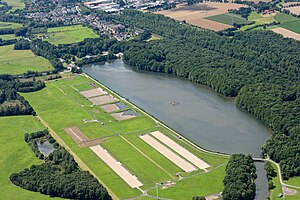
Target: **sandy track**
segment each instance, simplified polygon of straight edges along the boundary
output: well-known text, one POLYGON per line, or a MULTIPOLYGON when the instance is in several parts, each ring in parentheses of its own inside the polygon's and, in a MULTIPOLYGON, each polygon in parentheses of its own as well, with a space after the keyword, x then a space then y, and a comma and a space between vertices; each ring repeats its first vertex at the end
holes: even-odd
POLYGON ((83 147, 94 146, 101 143, 104 140, 100 139, 94 139, 92 140, 88 138, 85 134, 78 129, 78 127, 68 127, 70 128, 65 128, 64 131, 79 145, 77 146, 83 147))
POLYGON ((100 107, 102 108, 102 109, 109 113, 112 112, 120 110, 119 107, 114 104, 108 104, 100 107))
POLYGON ((101 105, 111 103, 118 101, 119 100, 115 98, 111 95, 102 95, 104 96, 100 96, 91 98, 88 99, 94 104, 97 105, 101 105))
POLYGON ((116 160, 104 149, 98 145, 89 148, 102 160, 119 176, 129 185, 131 186, 129 187, 135 188, 139 187, 143 185, 138 179, 137 177, 131 174, 128 170, 123 167, 121 163, 116 160))
POLYGON ((196 170, 198 169, 185 160, 169 149, 165 146, 160 143, 155 139, 149 135, 147 134, 139 136, 140 138, 163 155, 179 167, 186 172, 191 172, 196 170))
POLYGON ((209 165, 186 149, 181 146, 165 135, 163 134, 159 131, 154 131, 156 132, 151 132, 150 134, 163 143, 174 151, 196 166, 201 169, 205 169, 210 167, 210 165, 209 165))
POLYGON ((112 116, 119 121, 130 119, 135 117, 139 115, 135 114, 137 113, 131 110, 126 111, 117 113, 115 113, 111 114, 111 116, 112 116), (130 112, 129 114, 126 112, 130 112))
POLYGON ((84 97, 88 98, 97 96, 109 94, 107 92, 100 88, 96 88, 94 89, 88 90, 80 92, 80 95, 81 93, 84 97))
POLYGON ((182 21, 184 20, 188 23, 204 28, 217 31, 226 29, 227 28, 231 27, 230 25, 224 24, 206 19, 205 18, 216 15, 227 13, 229 9, 237 9, 241 7, 245 7, 245 5, 230 3, 207 2, 203 3, 201 3, 190 6, 187 6, 179 5, 178 8, 156 12, 158 14, 162 14, 171 18, 182 21))
POLYGON ((298 34, 289 30, 288 30, 284 28, 275 28, 271 30, 274 31, 276 33, 283 35, 283 36, 288 38, 292 38, 296 40, 299 40, 300 42, 300 34, 298 34))

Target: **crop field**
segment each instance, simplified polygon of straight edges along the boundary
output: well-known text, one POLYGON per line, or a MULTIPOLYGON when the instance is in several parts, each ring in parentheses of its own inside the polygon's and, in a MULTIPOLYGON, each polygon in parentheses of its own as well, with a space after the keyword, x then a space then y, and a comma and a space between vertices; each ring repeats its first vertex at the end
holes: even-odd
POLYGON ((287 22, 291 22, 300 20, 300 19, 297 18, 287 14, 281 13, 280 13, 275 16, 274 17, 276 20, 282 24, 287 22))
POLYGON ((293 38, 299 40, 300 36, 300 19, 287 14, 281 13, 279 14, 277 14, 274 18, 281 23, 277 26, 282 28, 280 29, 273 29, 273 31, 274 31, 281 34, 285 37, 288 37, 293 38))
POLYGON ((76 43, 82 41, 87 38, 96 38, 98 37, 96 33, 93 32, 93 30, 86 27, 84 27, 80 25, 76 25, 74 26, 67 26, 61 27, 49 28, 47 32, 49 38, 44 40, 51 42, 50 43, 55 45, 62 44, 67 44, 76 43))
POLYGON ((296 33, 300 34, 300 20, 296 21, 290 22, 288 22, 278 25, 281 27, 289 30, 296 33))
MULTIPOLYGON (((300 42, 300 34, 296 33, 285 28, 279 27, 276 28, 270 29, 276 33, 283 35, 283 36, 288 38, 292 38, 296 40, 299 40, 300 42)), ((300 23, 299 24, 300 26, 300 23)), ((300 29, 299 30, 300 32, 300 29)))
POLYGON ((158 14, 162 14, 171 18, 182 21, 184 20, 188 23, 193 25, 211 30, 218 31, 233 27, 230 25, 214 21, 207 19, 206 18, 217 15, 228 13, 229 8, 230 9, 237 9, 241 7, 244 7, 244 5, 232 3, 224 3, 210 2, 206 2, 204 3, 195 4, 190 6, 185 6, 181 5, 178 7, 170 10, 166 10, 157 12, 158 14))
POLYGON ((9 40, 15 39, 19 38, 17 37, 13 34, 7 34, 5 35, 0 35, 0 38, 3 40, 9 40))
POLYGON ((13 45, 8 45, 10 46, 4 46, 0 47, 0 74, 6 73, 7 74, 21 74, 28 71, 28 70, 35 71, 49 71, 54 69, 48 60, 44 58, 39 56, 35 56, 30 50, 13 50, 13 45))
POLYGON ((16 117, 0 117, 0 128, 1 132, 0 137, 0 150, 1 154, 0 161, 0 199, 19 199, 30 200, 35 199, 39 200, 50 199, 54 199, 47 196, 43 195, 39 193, 28 191, 16 186, 10 182, 9 177, 13 172, 19 172, 25 168, 29 167, 33 164, 40 164, 41 160, 38 159, 24 140, 24 132, 34 132, 43 129, 43 126, 32 116, 18 116, 16 117))
POLYGON ((20 24, 11 22, 0 22, 0 29, 4 29, 11 28, 13 29, 22 27, 24 25, 20 24))
POLYGON ((215 194, 221 192, 223 188, 222 180, 225 174, 224 168, 227 162, 228 158, 223 156, 210 154, 191 146, 188 142, 183 139, 179 139, 176 134, 168 130, 141 111, 133 105, 121 98, 116 94, 83 75, 72 76, 56 81, 51 81, 46 83, 47 87, 40 91, 32 93, 26 93, 22 94, 34 108, 39 116, 53 129, 66 144, 81 160, 101 181, 109 190, 112 195, 121 199, 136 197, 142 194, 142 191, 148 191, 152 194, 151 188, 155 187, 156 183, 165 183, 159 187, 163 196, 177 199, 186 198, 191 199, 193 195, 206 195, 215 194), (206 172, 201 169, 191 172, 185 172, 176 165, 167 157, 143 141, 139 136, 158 130, 196 156, 200 158, 209 165, 206 172), (92 89, 93 88, 102 88, 120 102, 126 106, 125 110, 132 110, 140 115, 133 118, 120 121, 116 120, 108 113, 103 110, 100 105, 95 105, 78 92, 92 89), (83 137, 93 140, 101 139, 100 143, 91 147, 80 147, 72 137, 63 130, 69 127, 77 127, 75 131, 82 140, 87 140, 83 137), (125 170, 108 165, 117 161, 127 170, 127 175, 122 177, 119 170, 125 170), (134 175, 141 184, 138 188, 130 183, 126 178, 134 175), (213 182, 214 186, 209 188, 208 184, 202 187, 205 182, 213 182), (178 173, 183 177, 182 181, 178 182, 178 173), (104 150, 108 153, 106 156, 104 150), (177 194, 173 194, 175 190, 177 194))
POLYGON ((249 24, 253 22, 246 20, 248 19, 243 18, 240 16, 235 14, 225 13, 226 14, 222 14, 209 17, 205 18, 207 19, 218 22, 229 25, 233 26, 235 24, 249 24))
POLYGON ((295 7, 284 8, 290 11, 292 13, 298 15, 300 15, 300 6, 293 6, 295 7))

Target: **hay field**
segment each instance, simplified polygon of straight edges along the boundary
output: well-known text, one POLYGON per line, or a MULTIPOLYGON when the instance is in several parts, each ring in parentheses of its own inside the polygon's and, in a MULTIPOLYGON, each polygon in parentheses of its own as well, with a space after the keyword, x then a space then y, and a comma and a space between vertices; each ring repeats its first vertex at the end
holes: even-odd
POLYGON ((10 175, 15 172, 19 172, 25 168, 29 167, 33 164, 40 164, 42 161, 37 158, 28 145, 24 140, 24 132, 32 132, 39 131, 45 128, 32 116, 16 116, 14 117, 0 117, 0 128, 1 132, 0 137, 0 150, 1 154, 0 159, 0 199, 12 199, 33 200, 60 199, 58 198, 50 198, 50 196, 43 195, 39 193, 28 191, 12 184, 9 179, 10 175))
POLYGON ((272 29, 270 29, 276 33, 283 35, 283 36, 288 38, 292 38, 296 40, 299 40, 300 42, 300 34, 296 33, 284 28, 280 27, 276 28, 272 29))
POLYGON ((293 6, 295 7, 284 8, 290 11, 292 13, 298 15, 300 15, 300 6, 293 6))
POLYGON ((84 27, 80 25, 77 25, 73 26, 68 26, 60 27, 50 28, 47 30, 48 36, 49 38, 44 40, 51 42, 50 43, 55 45, 62 44, 66 44, 77 43, 82 41, 87 38, 97 38, 98 36, 97 34, 93 32, 93 30, 86 27, 84 27))
POLYGON ((0 47, 0 74, 21 74, 28 71, 28 70, 35 71, 49 71, 54 69, 48 60, 44 58, 39 56, 35 56, 31 50, 13 50, 13 45, 8 45, 10 46, 4 46, 0 47))
POLYGON ((218 31, 226 29, 232 27, 229 25, 218 22, 213 21, 206 19, 205 18, 226 13, 227 13, 229 9, 239 9, 240 7, 244 7, 245 5, 230 3, 207 2, 205 3, 201 3, 189 6, 185 6, 181 5, 178 7, 174 9, 161 11, 155 13, 162 14, 171 18, 182 21, 184 20, 188 23, 193 25, 211 30, 218 31))
POLYGON ((5 29, 12 28, 13 29, 22 27, 24 25, 20 24, 11 22, 1 22, 0 20, 0 29, 5 29))
MULTIPOLYGON (((221 192, 223 188, 222 182, 224 175, 224 170, 218 170, 227 164, 227 158, 222 157, 203 152, 194 148, 183 141, 178 139, 175 135, 146 115, 111 91, 107 90, 97 83, 82 74, 78 76, 73 76, 53 82, 47 82, 46 86, 43 90, 32 93, 26 93, 22 94, 29 102, 37 112, 37 113, 64 141, 70 148, 96 175, 109 189, 116 196, 121 199, 137 197, 142 194, 140 190, 132 188, 88 147, 79 147, 77 143, 64 131, 64 128, 77 126, 89 139, 104 139, 99 145, 107 150, 111 156, 117 160, 132 174, 137 177, 144 186, 139 187, 144 190, 154 187, 156 182, 162 182, 173 181, 172 190, 176 189, 190 200, 194 195, 205 194, 213 194, 221 192), (182 170, 156 150, 139 138, 139 134, 146 134, 154 131, 159 131, 167 135, 178 144, 183 146, 192 153, 206 162, 211 166, 209 169, 218 169, 202 174, 203 170, 198 170, 195 172, 187 173, 182 170), (108 113, 103 110, 100 105, 94 105, 82 96, 77 89, 89 88, 91 81, 95 88, 102 88, 115 97, 122 103, 139 114, 137 117, 121 121, 117 121, 108 113), (200 180, 203 182, 217 182, 214 187, 207 191, 194 184, 200 180), (180 186, 183 184, 176 182, 178 172, 182 172, 182 176, 186 177, 184 183, 184 187, 194 187, 191 192, 180 186), (97 121, 85 123, 84 119, 92 121, 92 119, 97 121), (197 181, 195 179, 191 177, 196 177, 197 181), (181 185, 177 188, 177 184, 181 185)), ((166 191, 171 191, 171 188, 163 190, 166 191)))

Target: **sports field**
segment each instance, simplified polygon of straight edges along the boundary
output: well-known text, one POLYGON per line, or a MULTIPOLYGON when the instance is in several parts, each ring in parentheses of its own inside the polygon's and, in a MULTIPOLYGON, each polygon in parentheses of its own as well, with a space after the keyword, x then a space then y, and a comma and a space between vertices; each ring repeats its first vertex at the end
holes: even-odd
POLYGON ((55 45, 62 44, 67 44, 76 43, 82 41, 86 38, 96 38, 98 37, 96 33, 93 32, 93 30, 86 27, 84 27, 80 25, 77 25, 73 26, 68 26, 60 27, 50 28, 47 30, 48 36, 49 38, 44 40, 51 42, 50 43, 55 45))
MULTIPOLYGON (((27 99, 37 112, 37 113, 63 140, 66 144, 81 160, 101 181, 109 190, 112 195, 122 199, 136 197, 142 194, 142 191, 152 191, 151 188, 155 187, 155 183, 165 183, 159 187, 167 193, 164 196, 174 197, 173 192, 176 189, 177 197, 173 199, 181 199, 182 195, 190 199, 195 195, 206 195, 218 193, 222 191, 223 187, 222 181, 225 174, 224 169, 228 159, 225 157, 204 152, 192 146, 184 140, 179 138, 172 132, 168 130, 131 104, 87 77, 81 75, 49 82, 43 90, 37 92, 21 94, 27 99), (184 147, 185 151, 179 148, 170 141, 161 143, 163 146, 172 144, 172 148, 177 148, 181 150, 170 150, 179 157, 185 160, 182 156, 187 151, 198 157, 210 166, 207 172, 194 166, 198 170, 191 172, 186 172, 172 162, 172 158, 160 151, 162 149, 157 149, 148 144, 139 137, 142 134, 148 134, 155 131, 159 131, 171 140, 184 147), (91 88, 102 88, 121 103, 126 106, 125 110, 132 110, 140 115, 133 118, 119 121, 103 110, 100 105, 94 105, 85 97, 80 92, 93 89, 91 88), (87 138, 92 140, 101 139, 101 142, 92 147, 80 147, 77 143, 75 138, 76 137, 83 141, 87 138), (75 136, 70 136, 64 129, 70 127, 77 127, 75 136), (201 184, 205 182, 211 183, 214 182, 214 186, 207 190, 206 186, 201 190, 201 184), (183 181, 178 182, 177 172, 183 177, 183 181), (141 183, 135 182, 133 175, 141 183), (189 192, 185 189, 192 187, 189 192), (116 165, 120 163, 122 167, 116 165)), ((152 135, 148 135, 154 140, 159 141, 152 135)), ((191 166, 193 161, 186 160, 191 166)))
POLYGON ((33 164, 40 164, 41 160, 38 159, 24 140, 24 132, 34 132, 43 129, 43 126, 32 116, 18 116, 16 117, 0 117, 0 128, 1 132, 0 137, 0 150, 1 154, 0 159, 0 199, 19 199, 30 200, 35 199, 39 200, 48 199, 54 199, 47 196, 43 195, 39 193, 28 191, 16 186, 10 182, 9 177, 12 173, 21 171, 25 168, 29 167, 33 164))
POLYGON ((13 45, 8 45, 10 46, 4 46, 0 47, 0 74, 21 74, 27 72, 28 70, 35 71, 49 71, 54 69, 48 60, 42 57, 34 55, 32 51, 28 50, 13 50, 13 45))
POLYGON ((207 19, 218 22, 229 25, 233 26, 235 24, 249 24, 253 22, 249 21, 246 19, 238 15, 229 13, 224 13, 226 14, 223 14, 212 16, 205 18, 207 19))
POLYGON ((22 27, 22 24, 15 23, 11 22, 1 22, 0 20, 0 29, 5 29, 12 28, 13 29, 22 27))

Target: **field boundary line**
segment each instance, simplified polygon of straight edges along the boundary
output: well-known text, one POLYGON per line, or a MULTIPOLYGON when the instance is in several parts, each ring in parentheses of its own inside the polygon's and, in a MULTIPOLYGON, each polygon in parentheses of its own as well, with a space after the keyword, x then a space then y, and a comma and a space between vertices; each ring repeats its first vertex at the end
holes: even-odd
POLYGON ((119 135, 120 137, 130 145, 133 147, 140 153, 154 164, 165 172, 172 178, 174 179, 176 177, 174 176, 158 164, 152 159, 144 153, 129 141, 121 135, 119 135))
POLYGON ((63 140, 46 122, 39 116, 35 116, 38 121, 49 130, 50 133, 57 142, 61 145, 73 156, 75 160, 78 164, 79 166, 82 170, 86 170, 90 172, 107 190, 114 200, 115 199, 119 199, 110 189, 93 171, 74 153, 71 149, 63 140))

